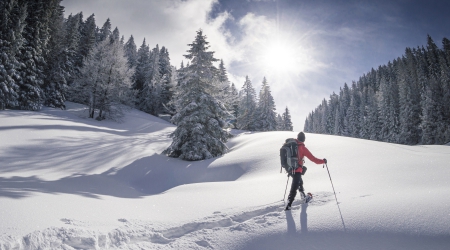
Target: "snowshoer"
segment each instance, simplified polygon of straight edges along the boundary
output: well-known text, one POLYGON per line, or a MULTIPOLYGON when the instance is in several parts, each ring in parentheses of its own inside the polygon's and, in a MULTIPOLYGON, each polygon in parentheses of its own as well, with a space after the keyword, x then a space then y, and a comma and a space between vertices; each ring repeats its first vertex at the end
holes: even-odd
MULTIPOLYGON (((303 181, 301 176, 303 171, 303 167, 298 167, 294 173, 290 191, 288 198, 288 203, 285 210, 290 210, 293 202, 297 193, 297 188, 304 199, 306 197, 303 186, 303 181)), ((297 137, 298 153, 298 162, 299 166, 303 166, 303 160, 305 156, 314 163, 319 164, 323 164, 327 163, 327 159, 319 159, 312 155, 310 151, 306 147, 304 143, 305 139, 305 134, 302 132, 300 132, 297 137)))

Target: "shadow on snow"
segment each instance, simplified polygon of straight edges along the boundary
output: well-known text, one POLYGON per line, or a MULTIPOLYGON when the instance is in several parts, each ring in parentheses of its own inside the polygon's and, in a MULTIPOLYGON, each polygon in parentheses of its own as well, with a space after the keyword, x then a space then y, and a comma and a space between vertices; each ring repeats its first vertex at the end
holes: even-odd
POLYGON ((393 232, 348 231, 312 232, 308 231, 308 221, 307 210, 308 204, 302 204, 300 215, 300 230, 297 231, 296 223, 291 211, 286 211, 286 217, 287 229, 286 233, 281 233, 269 235, 262 235, 243 244, 239 249, 247 250, 256 249, 277 249, 281 246, 285 249, 340 249, 344 250, 355 249, 366 249, 370 250, 387 249, 406 249, 410 250, 435 249, 449 249, 450 243, 448 235, 422 235, 393 232))
POLYGON ((126 198, 141 198, 146 196, 160 194, 170 189, 181 185, 197 183, 210 182, 233 181, 239 178, 244 172, 239 166, 214 167, 210 167, 211 163, 216 159, 211 159, 194 162, 189 162, 167 157, 163 155, 154 154, 154 155, 137 160, 123 168, 117 169, 113 168, 101 174, 85 175, 74 175, 57 180, 47 181, 34 176, 28 177, 18 177, 6 178, 0 177, 0 197, 19 198, 29 197, 35 192, 55 194, 62 193, 79 195, 94 198, 98 198, 102 195, 126 198))

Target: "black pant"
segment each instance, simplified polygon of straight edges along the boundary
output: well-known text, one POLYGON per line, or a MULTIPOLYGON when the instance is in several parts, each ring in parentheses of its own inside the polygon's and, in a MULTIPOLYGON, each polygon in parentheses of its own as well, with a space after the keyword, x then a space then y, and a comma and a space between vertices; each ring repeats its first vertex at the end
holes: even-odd
POLYGON ((288 198, 289 203, 287 204, 291 205, 294 200, 297 193, 297 189, 301 192, 303 192, 304 191, 303 186, 303 181, 301 175, 301 173, 297 172, 295 172, 292 182, 290 192, 288 198))

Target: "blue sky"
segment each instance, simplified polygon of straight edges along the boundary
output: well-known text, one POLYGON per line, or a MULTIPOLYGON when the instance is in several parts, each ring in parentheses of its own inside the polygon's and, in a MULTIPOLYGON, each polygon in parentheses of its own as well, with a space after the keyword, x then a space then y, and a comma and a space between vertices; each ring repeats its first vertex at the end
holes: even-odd
POLYGON ((85 18, 95 12, 97 25, 101 26, 108 16, 111 20, 113 27, 117 26, 126 39, 133 34, 138 46, 142 43, 143 37, 152 46, 158 45, 168 47, 173 65, 179 66, 189 43, 194 39, 196 30, 203 29, 217 58, 222 58, 227 66, 231 79, 239 89, 243 85, 245 76, 249 76, 257 91, 266 75, 277 105, 277 110, 280 114, 287 105, 290 109, 295 131, 301 131, 307 114, 334 91, 338 92, 345 82, 350 84, 372 68, 376 68, 402 55, 406 47, 415 47, 425 45, 428 33, 440 47, 443 36, 450 39, 450 1, 393 0, 389 1, 319 0, 148 0, 123 1, 119 0, 63 0, 62 5, 66 7, 66 14, 83 12, 85 18))

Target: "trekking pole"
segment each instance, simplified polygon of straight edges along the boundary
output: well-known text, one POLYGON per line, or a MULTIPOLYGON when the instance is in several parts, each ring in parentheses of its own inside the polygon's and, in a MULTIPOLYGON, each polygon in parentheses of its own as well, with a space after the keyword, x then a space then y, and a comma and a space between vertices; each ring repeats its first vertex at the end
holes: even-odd
POLYGON ((336 201, 340 214, 342 223, 344 228, 344 231, 346 231, 346 229, 342 214, 340 208, 337 198, 333 183, 331 177, 327 164, 326 162, 325 164, 327 168, 327 170, 332 186, 336 201))
POLYGON ((285 197, 287 189, 289 178, 289 174, 288 177, 285 190, 283 201, 285 204, 285 197))

